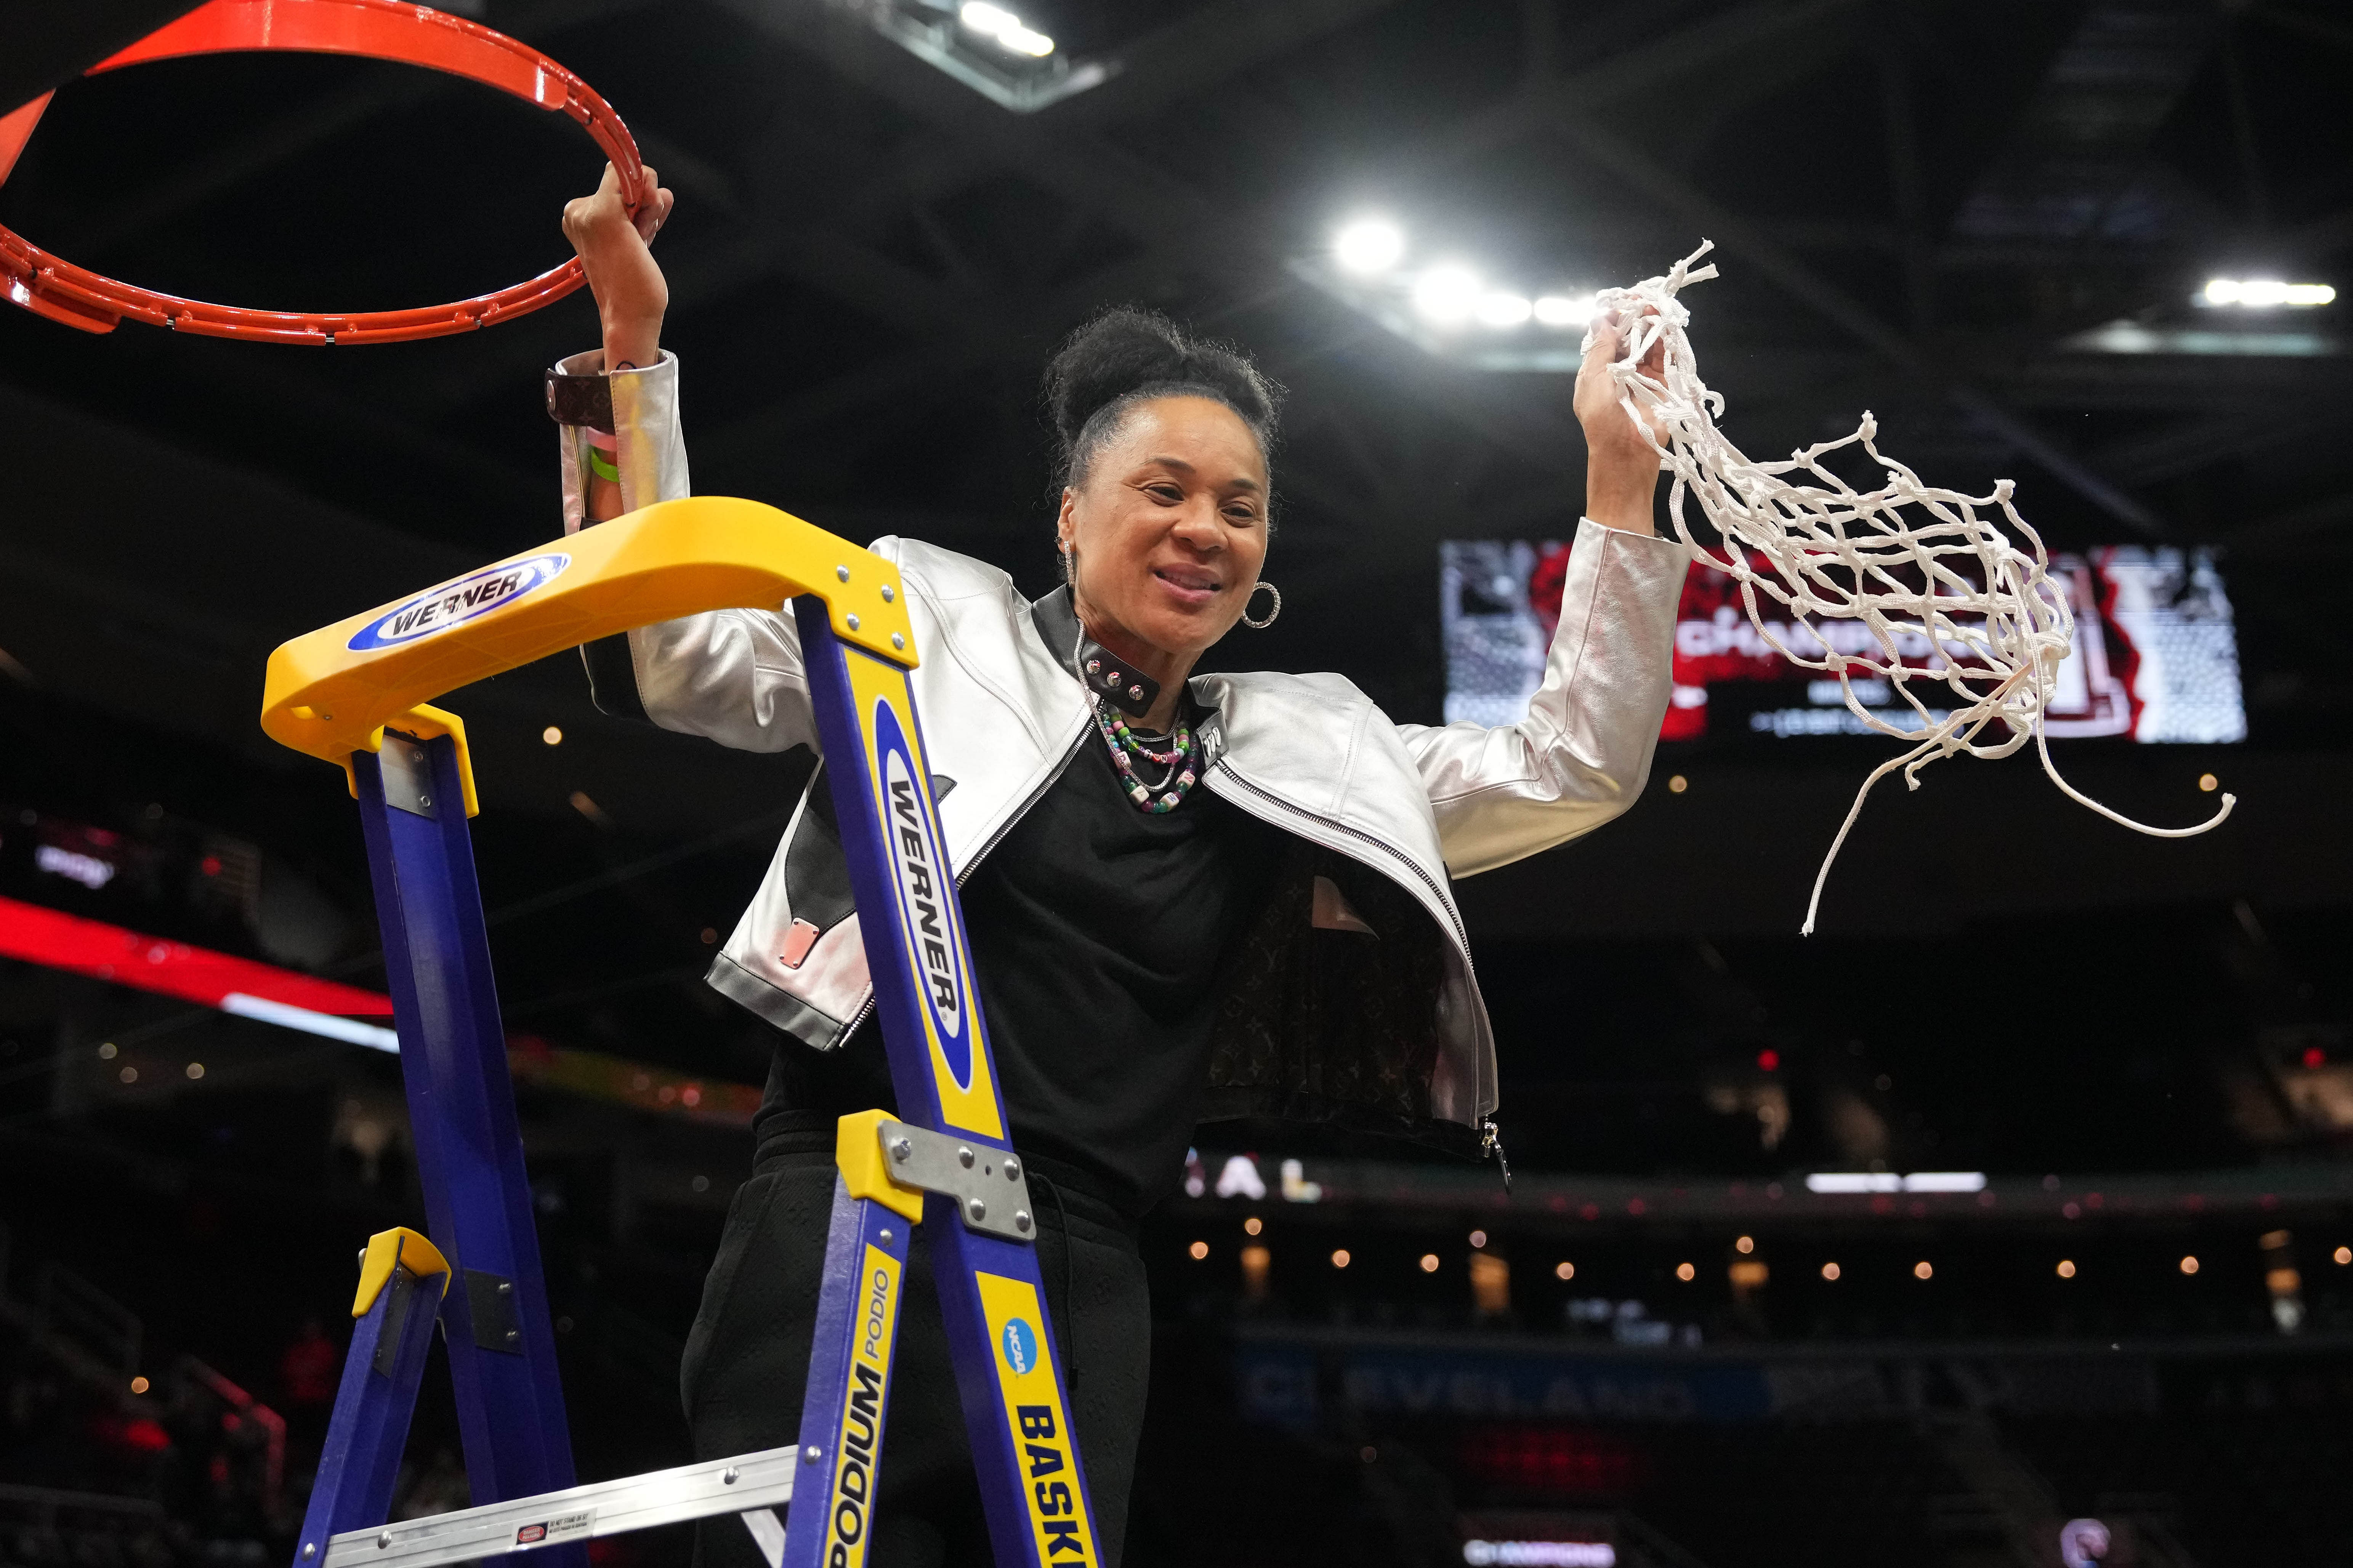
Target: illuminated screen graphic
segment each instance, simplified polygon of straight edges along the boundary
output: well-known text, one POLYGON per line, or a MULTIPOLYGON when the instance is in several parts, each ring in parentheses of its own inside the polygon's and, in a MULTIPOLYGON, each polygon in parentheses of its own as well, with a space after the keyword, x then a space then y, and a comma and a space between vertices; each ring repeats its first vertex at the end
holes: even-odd
MULTIPOLYGON (((2049 710, 2052 736, 2126 736, 2143 742, 2228 742, 2244 740, 2246 730, 2231 605, 2209 552, 2127 545, 2052 556, 2052 574, 2068 592, 2078 636, 2049 710)), ((1683 587, 1676 630, 1672 697, 1661 738, 1672 741, 1876 733, 1847 709, 1838 682, 1790 664, 1761 638, 1725 574, 1694 563, 1683 587)), ((1494 725, 1519 721, 1542 679, 1572 548, 1560 542, 1449 541, 1440 545, 1441 617, 1447 664, 1446 719, 1494 725)), ((1884 680, 1856 680, 1856 696, 1878 717, 1903 729, 1917 728, 1919 719, 1884 680)), ((1855 620, 1817 623, 1839 651, 1879 653, 1868 629, 1855 620)), ((1944 667, 1925 634, 1899 640, 1898 654, 1925 671, 1944 667)), ((1821 645, 1787 622, 1772 628, 1784 645, 1800 651, 1821 645)), ((1938 719, 1942 681, 1924 681, 1914 689, 1938 719)))

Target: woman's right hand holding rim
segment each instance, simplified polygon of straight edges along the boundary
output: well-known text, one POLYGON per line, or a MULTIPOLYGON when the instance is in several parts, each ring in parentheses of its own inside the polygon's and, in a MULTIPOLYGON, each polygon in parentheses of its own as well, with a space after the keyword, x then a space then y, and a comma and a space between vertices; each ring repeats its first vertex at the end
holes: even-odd
POLYGON ((669 299, 666 281, 649 244, 669 216, 674 204, 673 193, 660 186, 653 166, 643 165, 644 186, 653 194, 632 217, 623 199, 618 174, 608 163, 595 194, 567 202, 562 217, 563 231, 580 258, 599 312, 607 370, 649 367, 659 361, 659 339, 669 299))

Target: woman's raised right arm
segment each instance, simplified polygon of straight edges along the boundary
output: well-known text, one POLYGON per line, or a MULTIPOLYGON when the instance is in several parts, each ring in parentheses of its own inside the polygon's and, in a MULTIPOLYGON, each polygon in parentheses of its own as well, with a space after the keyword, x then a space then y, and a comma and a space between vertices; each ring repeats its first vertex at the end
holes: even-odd
MULTIPOLYGON (((632 219, 622 202, 617 174, 608 166, 596 193, 566 204, 563 229, 583 262, 602 326, 603 349, 559 361, 550 380, 550 409, 559 422, 565 529, 568 533, 652 503, 691 494, 679 411, 679 363, 658 345, 669 292, 648 243, 670 212, 672 199, 649 166, 645 176, 657 194, 632 219)), ((600 710, 709 738, 736 749, 772 752, 818 743, 796 629, 790 616, 779 611, 735 609, 712 612, 647 626, 582 647, 594 700, 600 710)))

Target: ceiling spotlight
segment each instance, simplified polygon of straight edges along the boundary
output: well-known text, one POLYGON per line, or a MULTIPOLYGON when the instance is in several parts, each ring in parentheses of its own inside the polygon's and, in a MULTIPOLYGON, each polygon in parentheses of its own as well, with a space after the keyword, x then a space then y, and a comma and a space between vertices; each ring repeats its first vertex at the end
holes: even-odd
POLYGON ((1512 328, 1527 322, 1532 313, 1532 303, 1525 298, 1504 291, 1495 291, 1481 295, 1476 307, 1477 318, 1482 324, 1496 328, 1512 328))
POLYGON ((1433 268, 1423 273, 1414 288, 1413 299, 1415 306, 1426 319, 1440 324, 1458 324, 1467 320, 1477 307, 1482 290, 1477 276, 1465 267, 1449 265, 1433 268))
POLYGON ((2278 280, 2215 279, 2207 283, 2199 299, 2208 306, 2239 306, 2252 308, 2273 308, 2282 306, 2311 308, 2327 305, 2337 298, 2334 287, 2324 284, 2292 284, 2278 280))
POLYGON ((1533 304, 1533 317, 1543 325, 1559 328, 1584 325, 1593 314, 1592 299, 1548 295, 1537 298, 1533 304))
POLYGON ((1342 268, 1361 274, 1377 274, 1388 270, 1401 259, 1405 247, 1405 237, 1396 226, 1384 220, 1368 218, 1349 223, 1339 231, 1335 239, 1335 255, 1342 268))
POLYGON ((1025 26, 1017 15, 982 0, 966 0, 958 12, 959 20, 966 26, 987 37, 1010 52, 1040 58, 1051 54, 1056 47, 1053 39, 1025 26))

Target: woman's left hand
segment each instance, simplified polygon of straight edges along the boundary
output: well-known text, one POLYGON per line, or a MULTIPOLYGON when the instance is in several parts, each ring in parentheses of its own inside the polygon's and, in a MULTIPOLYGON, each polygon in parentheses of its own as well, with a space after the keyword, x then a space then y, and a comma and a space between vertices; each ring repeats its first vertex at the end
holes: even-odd
MULTIPOLYGON (((1592 344, 1580 366, 1573 404, 1588 444, 1587 516, 1606 526, 1641 533, 1653 533, 1653 500, 1660 467, 1659 455, 1623 408, 1620 387, 1609 369, 1626 353, 1630 333, 1614 314, 1596 322, 1592 344)), ((1637 368, 1643 375, 1662 380, 1664 344, 1654 343, 1637 368)), ((1645 415, 1660 447, 1665 447, 1668 435, 1656 420, 1645 415)))

